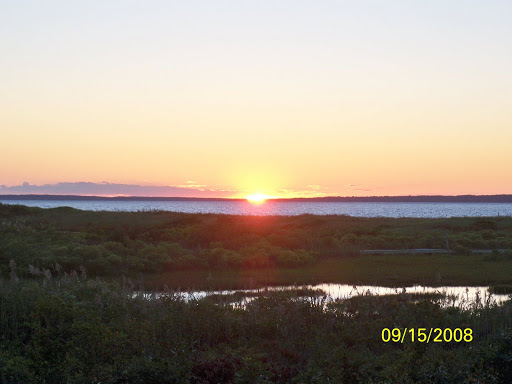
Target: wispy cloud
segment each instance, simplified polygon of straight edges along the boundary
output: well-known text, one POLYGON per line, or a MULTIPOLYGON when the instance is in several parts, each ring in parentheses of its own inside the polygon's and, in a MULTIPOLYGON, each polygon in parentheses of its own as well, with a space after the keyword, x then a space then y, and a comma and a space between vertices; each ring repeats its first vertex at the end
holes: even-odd
MULTIPOLYGON (((243 198, 255 191, 222 186, 212 186, 189 180, 182 184, 172 185, 147 185, 112 183, 105 181, 96 183, 84 181, 74 182, 62 182, 51 184, 34 185, 28 182, 12 186, 0 185, 0 195, 40 194, 57 195, 107 196, 167 197, 192 197, 215 198, 243 198)), ((267 195, 278 198, 320 197, 345 195, 336 191, 330 191, 328 187, 312 184, 300 189, 282 188, 264 191, 267 195)), ((371 191, 371 189, 362 187, 356 188, 357 184, 349 184, 347 190, 351 192, 362 192, 371 191)))
POLYGON ((374 190, 374 188, 366 187, 364 185, 360 184, 351 183, 346 185, 347 188, 346 189, 350 191, 365 192, 369 192, 374 190))
POLYGON ((318 190, 327 190, 328 188, 328 187, 317 185, 307 185, 308 190, 309 189, 318 190))
POLYGON ((232 197, 234 191, 219 190, 211 188, 205 188, 208 186, 201 184, 190 184, 162 186, 152 185, 123 184, 104 182, 99 183, 89 182, 63 182, 52 184, 34 185, 27 182, 16 186, 0 186, 0 195, 13 194, 47 194, 64 195, 129 196, 150 196, 173 197, 232 197))

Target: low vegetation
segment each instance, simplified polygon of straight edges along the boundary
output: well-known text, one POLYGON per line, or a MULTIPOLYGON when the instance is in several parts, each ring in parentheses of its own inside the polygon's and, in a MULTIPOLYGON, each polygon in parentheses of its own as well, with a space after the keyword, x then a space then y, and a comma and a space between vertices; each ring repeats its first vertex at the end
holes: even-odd
POLYGON ((29 277, 37 271, 49 270, 58 264, 63 270, 86 269, 89 275, 107 277, 144 275, 149 282, 160 286, 210 288, 238 288, 299 283, 335 282, 398 285, 417 283, 431 284, 511 285, 512 278, 512 217, 477 218, 427 219, 358 218, 345 216, 322 216, 306 215, 289 217, 269 216, 265 217, 210 214, 189 214, 157 211, 139 212, 95 212, 64 208, 46 209, 0 204, 0 272, 7 277, 9 261, 14 260, 20 277, 29 277), (450 250, 451 254, 419 255, 361 255, 360 251, 366 249, 407 249, 412 248, 433 248, 450 250), (471 250, 495 250, 491 253, 473 254, 471 250))
POLYGON ((502 305, 477 301, 463 308, 455 305, 451 299, 439 294, 376 296, 367 295, 331 302, 321 292, 304 290, 266 293, 241 305, 233 305, 233 297, 186 298, 168 290, 156 296, 132 293, 144 291, 141 282, 127 279, 118 282, 87 278, 83 272, 47 272, 44 277, 20 280, 16 273, 16 266, 11 262, 11 277, 0 281, 0 383, 337 383, 462 383, 512 383, 510 366, 512 346, 512 304, 510 300, 502 305), (472 342, 382 342, 382 328, 472 328, 472 342))
POLYGON ((492 285, 490 293, 509 294, 512 283, 512 218, 401 219, 368 219, 339 216, 256 217, 148 212, 87 212, 69 208, 43 209, 0 204, 0 383, 317 383, 511 383, 512 300, 497 305, 490 296, 485 303, 478 299, 462 306, 443 294, 400 294, 380 297, 368 295, 333 301, 322 290, 304 288, 200 297, 188 296, 172 288, 251 288, 268 285, 332 282, 402 285, 417 283, 444 285, 492 285), (382 328, 471 328, 473 336, 472 342, 382 342, 382 328), (444 248, 455 252, 447 254, 361 255, 360 249, 444 248), (496 250, 485 254, 470 253, 474 249, 496 250), (148 288, 158 289, 158 294, 148 294, 148 288))

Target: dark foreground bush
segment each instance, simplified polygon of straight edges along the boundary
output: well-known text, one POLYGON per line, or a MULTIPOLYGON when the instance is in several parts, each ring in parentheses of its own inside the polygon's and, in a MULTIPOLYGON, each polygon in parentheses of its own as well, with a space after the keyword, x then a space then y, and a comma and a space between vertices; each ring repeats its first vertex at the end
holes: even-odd
POLYGON ((324 295, 305 298, 300 291, 297 295, 268 293, 247 303, 245 307, 232 305, 232 300, 185 300, 178 294, 166 292, 159 296, 132 294, 140 290, 138 284, 127 280, 115 284, 73 275, 56 278, 49 276, 35 280, 17 280, 15 276, 0 282, 0 382, 5 383, 360 383, 462 383, 512 383, 510 364, 512 356, 512 305, 476 304, 463 310, 453 306, 442 307, 451 301, 437 295, 363 296, 332 303, 324 295), (474 337, 471 343, 403 343, 382 342, 381 329, 395 327, 472 328, 474 337))

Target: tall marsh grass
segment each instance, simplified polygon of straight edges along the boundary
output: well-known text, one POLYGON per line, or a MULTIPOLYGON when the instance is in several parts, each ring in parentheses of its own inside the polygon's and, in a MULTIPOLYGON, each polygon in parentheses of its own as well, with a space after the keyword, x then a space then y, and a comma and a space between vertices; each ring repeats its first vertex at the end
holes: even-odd
POLYGON ((321 292, 265 292, 242 305, 233 305, 232 298, 184 298, 177 292, 167 290, 151 297, 132 293, 144 291, 143 281, 126 279, 108 282, 87 277, 85 271, 66 273, 56 267, 35 273, 33 278, 19 279, 12 263, 10 276, 0 281, 0 382, 5 383, 342 383, 408 383, 511 382, 512 334, 512 305, 510 301, 498 305, 491 300, 464 306, 449 305, 451 298, 440 294, 403 294, 384 296, 363 295, 344 300, 329 301, 321 292), (384 343, 381 339, 382 328, 473 328, 474 340, 470 343, 384 343))

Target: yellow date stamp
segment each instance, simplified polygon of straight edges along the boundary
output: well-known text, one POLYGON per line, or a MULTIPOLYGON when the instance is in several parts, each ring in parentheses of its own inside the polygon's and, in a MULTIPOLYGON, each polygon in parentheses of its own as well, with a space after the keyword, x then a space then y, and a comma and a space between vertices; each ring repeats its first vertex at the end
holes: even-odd
POLYGON ((473 330, 470 328, 454 328, 456 329, 448 328, 391 328, 393 329, 383 328, 381 333, 382 341, 386 343, 388 342, 401 343, 405 341, 424 343, 428 343, 432 342, 436 343, 449 342, 458 342, 456 343, 464 342, 468 343, 473 341, 473 330))

